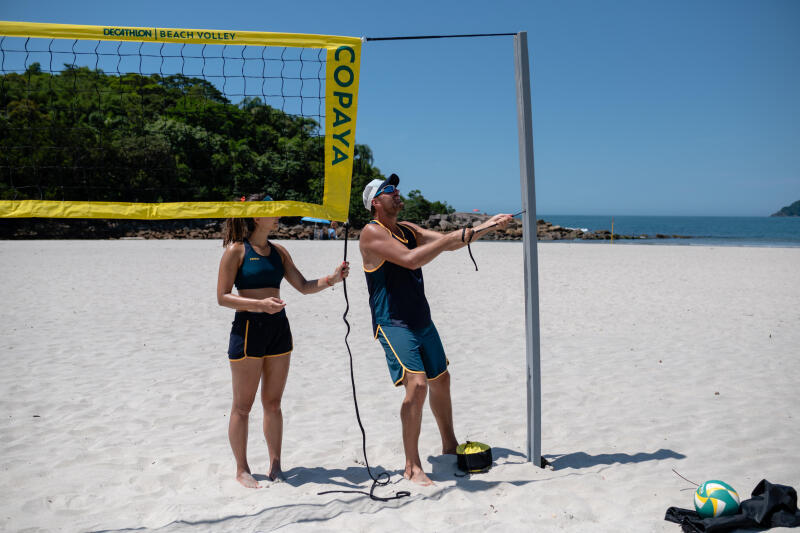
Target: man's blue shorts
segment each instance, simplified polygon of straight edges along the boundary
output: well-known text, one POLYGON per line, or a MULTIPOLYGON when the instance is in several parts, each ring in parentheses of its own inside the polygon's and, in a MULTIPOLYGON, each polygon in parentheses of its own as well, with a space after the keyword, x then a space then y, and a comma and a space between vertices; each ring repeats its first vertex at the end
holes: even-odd
POLYGON ((413 330, 403 327, 378 325, 376 335, 383 347, 392 380, 397 387, 401 384, 407 372, 412 373, 425 374, 429 380, 436 379, 446 372, 449 362, 445 355, 444 349, 434 324, 431 322, 428 326, 413 330))

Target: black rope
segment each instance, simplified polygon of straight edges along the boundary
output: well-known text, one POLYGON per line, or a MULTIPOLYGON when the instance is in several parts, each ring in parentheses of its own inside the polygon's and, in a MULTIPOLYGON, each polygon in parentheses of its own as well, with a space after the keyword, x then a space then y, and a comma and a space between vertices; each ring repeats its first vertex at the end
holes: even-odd
MULTIPOLYGON (((470 258, 475 266, 475 270, 478 271, 478 267, 473 255, 471 251, 470 243, 474 236, 475 232, 473 229, 471 232, 469 238, 465 240, 465 236, 467 228, 462 228, 462 234, 461 238, 462 242, 466 242, 470 258)), ((512 215, 512 218, 517 216, 526 212, 526 209, 512 215)), ((498 225, 498 223, 495 223, 482 230, 483 231, 490 229, 498 225)))
POLYGON ((470 258, 475 266, 475 270, 478 271, 477 264, 471 251, 470 245, 471 241, 474 236, 475 232, 474 230, 471 231, 468 240, 465 241, 465 236, 467 228, 465 226, 462 230, 462 234, 461 238, 462 242, 466 242, 470 258))
MULTIPOLYGON (((356 416, 362 435, 362 446, 365 464, 369 475, 373 482, 369 492, 358 490, 334 490, 319 492, 318 495, 334 493, 354 493, 367 495, 373 500, 386 502, 392 500, 410 496, 410 492, 406 491, 396 491, 394 496, 388 497, 381 497, 374 494, 375 489, 379 486, 384 486, 388 484, 391 476, 385 471, 379 474, 376 478, 373 474, 367 458, 366 447, 366 436, 364 427, 360 418, 354 376, 352 351, 347 340, 351 329, 350 325, 347 319, 347 315, 349 311, 349 300, 347 292, 346 278, 342 280, 344 297, 346 302, 346 307, 344 312, 342 318, 347 327, 345 337, 345 342, 349 356, 350 366, 350 373, 354 404, 356 416)), ((347 261, 347 246, 349 231, 349 223, 345 223, 344 256, 343 261, 347 261)))
POLYGON ((443 35, 408 36, 382 37, 364 37, 364 41, 378 41, 401 40, 430 39, 451 38, 469 38, 482 37, 505 36, 513 36, 518 34, 516 33, 483 33, 481 34, 465 34, 443 35))

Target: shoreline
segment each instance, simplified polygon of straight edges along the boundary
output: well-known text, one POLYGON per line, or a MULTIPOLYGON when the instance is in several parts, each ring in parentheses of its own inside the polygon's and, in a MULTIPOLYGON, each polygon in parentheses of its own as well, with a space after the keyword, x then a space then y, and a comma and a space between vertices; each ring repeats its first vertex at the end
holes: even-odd
MULTIPOLYGON (((537 244, 566 245, 570 244, 608 246, 621 245, 628 246, 685 247, 761 248, 768 248, 789 249, 800 248, 800 242, 790 241, 758 241, 736 238, 695 237, 683 239, 614 239, 613 243, 609 240, 558 239, 548 240, 537 240, 537 244)), ((101 241, 105 242, 124 241, 171 241, 175 242, 194 241, 217 241, 221 243, 221 237, 214 236, 210 237, 185 238, 181 237, 152 237, 127 236, 111 238, 30 238, 0 239, 0 243, 7 242, 84 242, 101 241)), ((276 240, 290 243, 306 241, 320 243, 324 242, 335 243, 344 241, 343 237, 333 240, 288 239, 278 238, 276 240)), ((480 239, 481 243, 494 243, 519 244, 523 240, 499 239, 480 239)), ((349 241, 356 241, 351 234, 349 241)))
MULTIPOLYGON (((785 217, 665 217, 621 216, 616 219, 614 242, 627 243, 725 246, 800 247, 800 219, 785 217), (659 231, 663 238, 656 238, 659 231)), ((110 239, 125 238, 166 239, 221 239, 221 221, 217 219, 149 221, 127 220, 5 219, 0 222, 0 240, 31 239, 110 239)), ((582 215, 567 216, 551 215, 538 219, 537 237, 540 242, 555 241, 573 242, 586 240, 609 242, 611 235, 609 229, 591 231, 587 228, 601 227, 611 222, 605 217, 582 215)), ((433 215, 421 226, 440 231, 451 231, 485 220, 489 216, 470 213, 455 213, 448 215, 433 215)), ((299 224, 299 218, 284 218, 276 237, 301 240, 310 239, 315 230, 321 232, 328 225, 299 224)), ((517 219, 506 231, 491 235, 483 240, 522 240, 521 220, 517 219)), ((360 230, 350 229, 350 239, 356 239, 360 230)), ((338 237, 343 238, 343 229, 339 226, 338 237)))
POLYGON ((552 243, 557 244, 577 244, 613 246, 617 244, 627 246, 705 247, 779 248, 786 249, 800 248, 800 242, 774 241, 757 241, 742 239, 723 239, 711 237, 707 238, 699 237, 693 237, 686 239, 631 239, 619 240, 615 239, 613 245, 608 241, 555 240, 551 241, 538 241, 538 244, 552 243))
MULTIPOLYGON (((221 239, 223 221, 218 219, 161 220, 67 219, 6 219, 0 225, 0 240, 75 239, 128 239, 132 238, 155 239, 221 239)), ((566 227, 551 223, 539 218, 536 222, 537 238, 541 241, 564 240, 602 240, 689 239, 689 236, 673 234, 638 235, 613 233, 609 230, 599 230, 591 231, 587 229, 566 227)), ((424 228, 444 233, 479 224, 489 219, 490 215, 459 212, 448 214, 431 215, 427 220, 419 225, 424 228)), ((291 222, 281 222, 273 237, 294 240, 313 240, 316 233, 323 234, 327 224, 301 224, 296 217, 284 217, 291 222)), ((513 219, 507 229, 495 231, 481 240, 522 240, 523 229, 520 219, 513 219)), ((351 228, 349 234, 356 241, 361 230, 351 228)), ((341 224, 336 230, 338 240, 344 237, 344 229, 341 224)))

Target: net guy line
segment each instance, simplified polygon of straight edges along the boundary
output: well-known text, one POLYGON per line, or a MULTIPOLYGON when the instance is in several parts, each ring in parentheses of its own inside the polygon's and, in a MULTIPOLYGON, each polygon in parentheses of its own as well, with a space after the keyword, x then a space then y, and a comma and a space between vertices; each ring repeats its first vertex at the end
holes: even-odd
POLYGON ((514 36, 518 33, 483 33, 479 34, 465 34, 443 35, 406 36, 380 37, 363 37, 364 42, 373 41, 407 40, 428 39, 455 38, 469 38, 482 37, 505 36, 514 36))

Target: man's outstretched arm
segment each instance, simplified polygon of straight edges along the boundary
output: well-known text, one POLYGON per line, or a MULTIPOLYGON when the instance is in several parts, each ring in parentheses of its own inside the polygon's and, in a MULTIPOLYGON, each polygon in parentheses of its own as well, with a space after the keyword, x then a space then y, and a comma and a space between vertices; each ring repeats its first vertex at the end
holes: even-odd
POLYGON ((414 224, 403 222, 413 229, 418 236, 418 246, 412 250, 408 249, 395 239, 382 227, 372 224, 365 226, 360 236, 360 248, 367 268, 367 263, 377 264, 385 260, 412 270, 427 264, 444 251, 456 250, 466 246, 470 233, 474 232, 471 240, 476 240, 496 228, 501 229, 505 228, 511 219, 510 215, 503 214, 495 216, 479 226, 466 231, 458 230, 444 234, 429 230, 425 230, 414 224))
POLYGON ((431 261, 442 252, 448 249, 456 240, 460 240, 460 235, 452 234, 443 235, 438 239, 422 244, 411 250, 392 237, 384 228, 373 224, 368 224, 363 229, 359 238, 359 245, 364 261, 364 267, 369 269, 371 265, 377 266, 383 261, 388 261, 411 270, 417 269, 431 261))
POLYGON ((473 242, 498 229, 505 229, 513 218, 508 214, 497 214, 476 227, 456 230, 452 232, 444 234, 431 230, 424 229, 410 222, 402 222, 412 228, 419 237, 418 242, 423 245, 446 237, 453 234, 457 234, 459 238, 445 250, 450 251, 457 250, 466 246, 468 242, 473 242))

